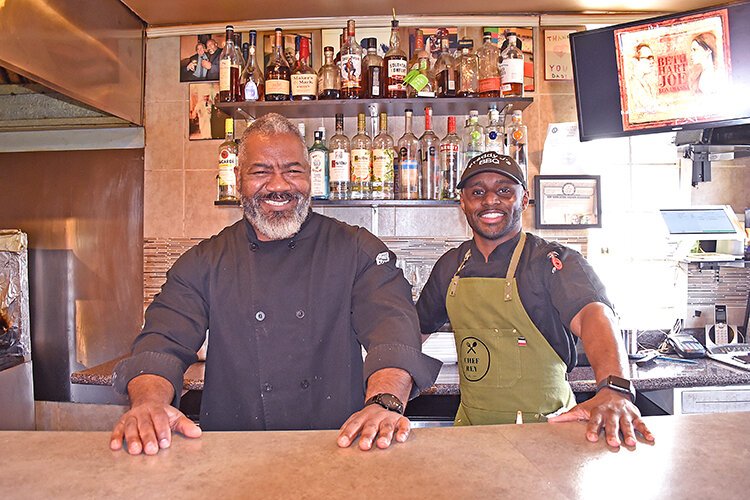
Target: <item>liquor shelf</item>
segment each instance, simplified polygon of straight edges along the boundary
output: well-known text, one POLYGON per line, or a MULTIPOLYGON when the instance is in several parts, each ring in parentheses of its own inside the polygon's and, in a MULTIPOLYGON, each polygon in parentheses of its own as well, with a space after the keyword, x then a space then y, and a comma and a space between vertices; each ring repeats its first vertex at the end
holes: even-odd
POLYGON ((390 116, 403 115, 406 109, 412 109, 415 116, 423 115, 425 106, 431 106, 435 115, 445 116, 450 115, 467 115, 470 109, 477 109, 480 114, 486 113, 493 103, 501 113, 509 114, 516 110, 523 110, 533 102, 532 97, 514 98, 479 97, 451 98, 375 99, 345 99, 302 101, 282 101, 276 102, 260 101, 236 103, 217 103, 218 108, 236 119, 245 119, 249 117, 256 117, 272 112, 291 118, 333 117, 337 112, 352 117, 361 112, 369 114, 371 106, 375 106, 377 112, 386 112, 390 116))
MULTIPOLYGON (((312 206, 315 207, 390 207, 442 207, 458 206, 458 200, 378 200, 372 199, 350 200, 318 200, 312 199, 312 206)), ((239 202, 225 201, 214 201, 214 205, 219 206, 239 206, 239 202)))

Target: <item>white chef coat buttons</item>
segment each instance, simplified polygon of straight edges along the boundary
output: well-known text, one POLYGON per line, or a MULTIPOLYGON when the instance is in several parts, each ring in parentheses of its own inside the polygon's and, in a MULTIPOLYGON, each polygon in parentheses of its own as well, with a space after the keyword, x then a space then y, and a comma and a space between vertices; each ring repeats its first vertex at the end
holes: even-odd
POLYGON ((265 313, 262 311, 258 311, 255 316, 256 320, 259 321, 263 321, 265 318, 265 313))
POLYGON ((296 317, 299 319, 303 319, 305 315, 305 312, 302 310, 298 310, 296 313, 296 317))

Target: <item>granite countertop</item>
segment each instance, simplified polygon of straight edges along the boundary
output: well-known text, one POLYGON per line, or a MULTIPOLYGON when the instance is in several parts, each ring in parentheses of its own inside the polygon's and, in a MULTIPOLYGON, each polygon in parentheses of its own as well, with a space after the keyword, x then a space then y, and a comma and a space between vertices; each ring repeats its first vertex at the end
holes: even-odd
MULTIPOLYGON (((750 384, 750 371, 741 370, 704 358, 692 360, 696 363, 675 362, 656 359, 640 365, 631 362, 629 376, 633 380, 637 390, 642 391, 690 387, 741 385, 750 384)), ((73 373, 70 378, 73 383, 92 385, 111 385, 113 369, 121 357, 94 367, 73 373)), ((459 395, 458 378, 458 369, 456 364, 445 364, 442 369, 434 386, 422 393, 428 395, 459 395)), ((592 367, 578 367, 569 372, 569 381, 574 392, 595 392, 595 382, 592 367)), ((203 390, 204 362, 199 362, 190 366, 184 377, 184 390, 203 390)))

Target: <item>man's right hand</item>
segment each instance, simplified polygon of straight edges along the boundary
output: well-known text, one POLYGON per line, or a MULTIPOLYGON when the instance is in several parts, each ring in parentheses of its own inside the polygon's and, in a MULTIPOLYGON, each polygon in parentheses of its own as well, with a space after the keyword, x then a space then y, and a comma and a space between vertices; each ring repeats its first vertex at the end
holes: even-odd
POLYGON ((161 449, 169 447, 171 443, 172 431, 179 432, 187 437, 196 438, 201 435, 201 429, 176 408, 168 404, 172 399, 173 390, 171 384, 164 378, 154 375, 141 375, 131 380, 128 386, 128 391, 131 401, 131 409, 122 416, 116 424, 111 435, 110 448, 115 451, 122 449, 125 439, 127 452, 136 455, 143 452, 148 455, 154 455, 161 449))

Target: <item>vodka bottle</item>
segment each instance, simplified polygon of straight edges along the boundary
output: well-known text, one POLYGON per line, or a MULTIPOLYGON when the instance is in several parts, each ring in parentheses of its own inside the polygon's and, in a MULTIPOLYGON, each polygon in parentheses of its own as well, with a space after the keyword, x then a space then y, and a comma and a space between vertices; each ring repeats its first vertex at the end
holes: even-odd
POLYGON ((466 167, 471 159, 479 155, 485 151, 485 137, 483 127, 480 126, 478 122, 478 110, 471 110, 468 123, 464 129, 462 141, 464 149, 464 168, 466 167))
POLYGON ((486 151, 494 151, 500 154, 505 154, 504 139, 504 133, 503 126, 500 120, 500 114, 495 105, 493 104, 488 113, 488 125, 485 131, 486 135, 485 140, 485 147, 486 151))
POLYGON ((522 121, 522 110, 514 110, 512 116, 510 125, 508 128, 508 155, 512 157, 518 164, 521 169, 524 173, 524 177, 528 179, 528 162, 527 155, 528 133, 527 128, 522 121))
POLYGON ((441 186, 440 199, 445 199, 452 200, 458 198, 458 193, 456 187, 459 181, 462 170, 462 148, 461 139, 456 132, 456 120, 455 116, 448 116, 448 130, 446 136, 440 141, 439 148, 439 175, 441 186))
POLYGON ((439 169, 438 164, 438 153, 440 138, 432 131, 432 108, 429 106, 425 106, 425 130, 419 141, 419 153, 421 164, 421 186, 420 199, 439 199, 441 190, 440 181, 438 173, 439 169))
POLYGON ((398 166, 400 182, 399 198, 412 200, 419 199, 419 195, 420 181, 419 176, 420 172, 419 165, 419 141, 412 132, 412 121, 413 113, 411 109, 406 109, 404 114, 405 116, 405 132, 399 140, 397 145, 398 151, 398 166))

